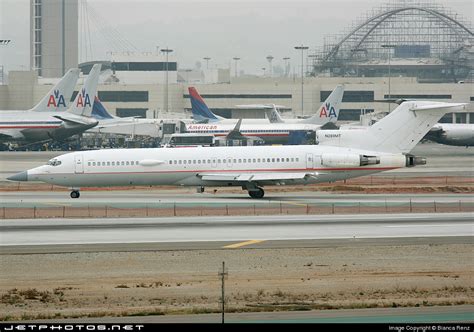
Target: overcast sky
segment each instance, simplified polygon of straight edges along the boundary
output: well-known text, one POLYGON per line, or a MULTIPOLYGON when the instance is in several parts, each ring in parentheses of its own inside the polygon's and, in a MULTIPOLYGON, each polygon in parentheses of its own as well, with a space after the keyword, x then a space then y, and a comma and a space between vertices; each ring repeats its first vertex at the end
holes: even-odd
MULTIPOLYGON (((388 2, 387 0, 301 0, 292 1, 246 0, 233 1, 229 0, 140 0, 136 1, 112 0, 87 0, 89 11, 89 25, 91 37, 92 55, 88 51, 86 59, 85 47, 81 38, 80 61, 108 59, 106 52, 118 50, 119 42, 110 37, 110 27, 119 33, 120 38, 127 40, 140 51, 155 51, 157 46, 161 48, 167 46, 175 51, 180 68, 192 68, 198 60, 205 64, 203 57, 211 57, 210 66, 228 67, 234 57, 240 57, 239 68, 250 74, 261 74, 261 68, 267 66, 266 56, 272 55, 274 66, 283 65, 282 57, 290 57, 293 67, 298 66, 301 54, 294 50, 294 46, 304 44, 312 48, 323 45, 325 35, 340 33, 368 11, 388 2)), ((9 46, 0 46, 0 64, 4 65, 6 70, 29 69, 29 0, 0 0, 0 39, 11 39, 9 46)), ((460 15, 467 21, 472 23, 474 15, 474 2, 467 0, 437 0, 460 15)), ((407 4, 412 0, 405 0, 407 4)))

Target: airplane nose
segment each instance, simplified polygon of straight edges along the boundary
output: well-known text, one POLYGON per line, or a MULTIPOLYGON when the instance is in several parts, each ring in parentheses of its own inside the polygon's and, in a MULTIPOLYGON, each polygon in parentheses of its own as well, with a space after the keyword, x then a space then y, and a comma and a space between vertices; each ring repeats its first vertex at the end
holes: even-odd
POLYGON ((9 177, 7 177, 8 180, 13 181, 28 181, 28 171, 25 171, 21 172, 9 177))

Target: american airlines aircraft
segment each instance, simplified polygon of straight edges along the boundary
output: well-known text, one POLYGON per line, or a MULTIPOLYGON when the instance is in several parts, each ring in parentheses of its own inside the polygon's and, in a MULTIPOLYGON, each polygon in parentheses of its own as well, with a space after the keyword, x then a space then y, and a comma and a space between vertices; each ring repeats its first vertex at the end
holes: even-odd
POLYGON ((72 188, 71 197, 78 198, 80 188, 86 187, 140 185, 199 186, 203 191, 205 186, 238 186, 247 191, 252 198, 262 198, 264 194, 263 186, 275 185, 296 184, 301 185, 347 179, 399 168, 408 167, 427 163, 424 158, 410 155, 410 151, 445 113, 463 109, 467 104, 434 102, 405 102, 400 105, 390 114, 372 126, 364 129, 338 133, 333 145, 218 147, 133 149, 117 149, 75 152, 62 155, 52 159, 45 165, 19 173, 8 178, 13 181, 39 181, 72 188))
MULTIPOLYGON (((331 94, 323 104, 315 115, 308 119, 296 120, 281 120, 271 123, 267 120, 263 119, 243 119, 240 129, 240 133, 244 136, 261 138, 268 144, 287 144, 292 132, 301 132, 316 131, 320 129, 328 123, 337 121, 339 113, 339 106, 342 100, 344 88, 340 84, 331 94)), ((234 129, 238 119, 225 119, 219 118, 210 111, 205 103, 194 88, 189 88, 193 110, 193 118, 199 120, 207 119, 211 123, 191 123, 186 125, 186 131, 190 133, 211 134, 218 137, 225 137, 234 129), (205 117, 206 113, 209 117, 205 117)))
POLYGON ((474 145, 474 124, 452 123, 438 123, 428 132, 425 138, 441 144, 459 146, 464 146, 468 147, 474 145))
POLYGON ((96 94, 98 81, 100 72, 100 65, 95 65, 88 76, 83 87, 76 97, 71 107, 68 109, 68 101, 70 100, 79 75, 79 69, 70 69, 67 73, 53 89, 34 107, 27 111, 1 111, 0 130, 0 138, 4 141, 24 141, 29 143, 56 140, 61 140, 82 132, 96 125, 98 121, 90 117, 93 100, 90 98, 96 94))
MULTIPOLYGON (((298 124, 324 125, 330 122, 336 122, 338 118, 340 106, 344 92, 344 85, 338 85, 321 105, 316 114, 309 118, 305 119, 283 119, 280 115, 277 109, 277 105, 272 104, 264 105, 260 104, 244 105, 235 105, 240 109, 250 108, 263 109, 272 109, 268 114, 268 119, 244 119, 244 123, 249 124, 262 124, 275 123, 298 124)), ((237 119, 227 119, 214 114, 208 107, 198 92, 194 87, 189 87, 188 89, 191 101, 193 119, 202 123, 212 123, 231 124, 235 125, 237 123, 237 119)))

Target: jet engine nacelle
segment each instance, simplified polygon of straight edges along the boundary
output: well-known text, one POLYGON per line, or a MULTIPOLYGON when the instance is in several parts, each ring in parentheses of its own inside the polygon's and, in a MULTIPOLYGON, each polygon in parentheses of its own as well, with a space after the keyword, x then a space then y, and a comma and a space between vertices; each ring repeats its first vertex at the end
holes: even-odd
POLYGON ((376 156, 372 156, 355 154, 332 154, 322 154, 321 159, 321 165, 329 167, 358 167, 362 166, 380 164, 380 157, 376 156))

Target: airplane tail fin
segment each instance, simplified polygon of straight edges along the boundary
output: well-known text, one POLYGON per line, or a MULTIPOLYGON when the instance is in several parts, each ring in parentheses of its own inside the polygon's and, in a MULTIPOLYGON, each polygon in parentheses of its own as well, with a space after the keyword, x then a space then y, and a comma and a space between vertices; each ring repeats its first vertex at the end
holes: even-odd
POLYGON ((330 130, 317 132, 317 139, 319 144, 326 145, 358 148, 376 151, 394 153, 409 153, 415 146, 439 120, 446 113, 460 111, 464 109, 467 104, 425 101, 410 101, 404 102, 386 116, 371 126, 364 129, 356 130, 330 130))
POLYGON ((338 118, 340 110, 340 104, 341 104, 344 92, 344 85, 338 85, 331 93, 323 103, 315 115, 307 119, 302 120, 300 123, 305 123, 312 124, 323 125, 329 122, 336 122, 338 118))
POLYGON ((269 122, 272 123, 284 123, 284 121, 280 115, 275 104, 272 104, 272 108, 270 112, 268 114, 269 122))
POLYGON ((40 102, 31 109, 32 111, 43 112, 59 112, 66 111, 70 104, 70 100, 77 82, 79 75, 80 70, 77 68, 73 68, 68 70, 68 71, 54 87, 42 98, 40 102))
POLYGON ((76 97, 72 106, 68 111, 69 112, 76 115, 91 117, 93 104, 94 104, 94 99, 97 93, 97 89, 101 66, 101 64, 95 64, 90 71, 88 76, 85 81, 83 88, 79 92, 76 97))
POLYGON ((222 118, 217 116, 213 113, 210 110, 195 88, 190 86, 188 89, 191 101, 193 119, 197 121, 204 121, 215 122, 221 120, 222 118))
POLYGON ((91 116, 99 120, 113 119, 115 117, 108 113, 108 112, 100 101, 98 97, 96 96, 94 100, 94 104, 93 106, 91 116))

